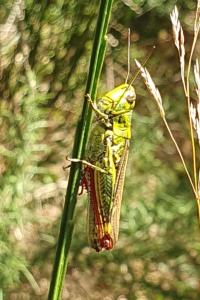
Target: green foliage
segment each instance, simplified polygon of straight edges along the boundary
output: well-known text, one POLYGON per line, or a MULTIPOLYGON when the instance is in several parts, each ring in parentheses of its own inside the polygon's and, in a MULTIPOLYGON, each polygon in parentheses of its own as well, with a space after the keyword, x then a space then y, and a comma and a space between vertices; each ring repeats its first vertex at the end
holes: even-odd
MULTIPOLYGON (((19 10, 14 9, 13 1, 0 1, 0 42, 0 231, 0 299, 2 290, 6 299, 46 299, 55 249, 64 195, 67 184, 66 175, 62 170, 65 155, 70 153, 73 142, 74 131, 81 108, 99 1, 67 1, 63 0, 51 1, 25 1, 19 10), (14 23, 7 17, 14 16, 14 23)), ((198 299, 199 291, 199 235, 197 223, 195 202, 177 154, 164 129, 153 101, 144 89, 141 78, 135 81, 137 100, 133 124, 133 139, 131 147, 123 199, 120 238, 116 248, 110 253, 106 252, 99 255, 88 249, 86 233, 86 199, 78 198, 75 230, 69 268, 69 279, 64 290, 64 299, 138 299, 182 299, 198 299)), ((172 41, 169 15, 176 1, 151 1, 115 1, 110 28, 109 47, 99 90, 99 95, 110 88, 109 84, 113 71, 116 84, 123 83, 127 70, 127 27, 131 27, 131 68, 134 69, 133 58, 144 59, 152 45, 156 44, 157 48, 148 66, 162 93, 168 119, 190 167, 191 161, 191 152, 186 135, 188 128, 185 118, 185 101, 181 88, 178 59, 172 41)), ((197 1, 177 1, 189 44, 191 38, 191 26, 197 1)))
POLYGON ((16 240, 20 240, 23 230, 23 223, 29 219, 31 222, 31 215, 27 208, 27 203, 32 200, 35 187, 37 186, 37 181, 33 182, 34 178, 43 171, 38 165, 39 153, 49 151, 44 142, 43 144, 40 137, 44 135, 43 130, 48 125, 44 118, 44 111, 40 107, 46 100, 46 96, 41 94, 37 90, 37 85, 34 73, 28 68, 25 72, 23 85, 17 89, 11 103, 1 101, 0 107, 1 113, 1 145, 0 150, 2 175, 0 179, 1 195, 1 219, 0 223, 1 241, 0 259, 1 271, 1 285, 7 287, 12 286, 14 282, 19 280, 19 272, 22 272, 26 265, 23 257, 19 254, 18 247, 16 247, 16 240))

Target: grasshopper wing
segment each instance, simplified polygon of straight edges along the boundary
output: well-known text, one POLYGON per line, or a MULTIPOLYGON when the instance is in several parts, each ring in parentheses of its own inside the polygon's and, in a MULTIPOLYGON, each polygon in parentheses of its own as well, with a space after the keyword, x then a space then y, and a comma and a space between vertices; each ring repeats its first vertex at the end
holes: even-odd
POLYGON ((114 198, 113 209, 111 217, 112 234, 113 244, 114 245, 115 245, 118 239, 119 231, 119 225, 120 217, 121 205, 125 176, 126 169, 128 158, 129 146, 130 142, 127 138, 124 150, 120 160, 119 166, 117 172, 116 182, 114 194, 114 198))

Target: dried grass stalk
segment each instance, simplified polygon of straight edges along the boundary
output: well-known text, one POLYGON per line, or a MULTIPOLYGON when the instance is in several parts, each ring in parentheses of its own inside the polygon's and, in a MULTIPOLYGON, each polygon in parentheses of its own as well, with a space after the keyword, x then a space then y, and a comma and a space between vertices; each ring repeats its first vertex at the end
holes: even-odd
POLYGON ((181 75, 182 80, 185 92, 186 92, 185 73, 185 49, 184 42, 185 38, 184 37, 184 33, 181 24, 179 20, 179 14, 176 5, 170 16, 172 24, 173 33, 175 46, 176 46, 178 50, 180 63, 181 75))

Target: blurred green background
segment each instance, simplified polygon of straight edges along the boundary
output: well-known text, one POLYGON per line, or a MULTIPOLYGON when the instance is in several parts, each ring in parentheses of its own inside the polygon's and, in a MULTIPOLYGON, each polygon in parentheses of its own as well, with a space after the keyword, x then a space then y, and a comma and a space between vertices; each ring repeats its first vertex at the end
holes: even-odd
MULTIPOLYGON (((75 129, 81 110, 88 67, 98 10, 99 1, 33 0, 18 1, 0 0, 0 213, 0 299, 17 300, 46 299, 55 253, 55 247, 67 183, 68 171, 63 171, 62 167, 66 165, 65 156, 71 153, 75 129)), ((86 227, 87 203, 87 195, 79 197, 77 203, 75 232, 71 249, 68 272, 62 299, 147 300, 194 300, 199 299, 200 289, 200 243, 195 200, 176 151, 163 126, 157 107, 145 87, 139 75, 134 84, 138 96, 133 119, 131 147, 124 191, 121 217, 119 242, 114 250, 110 252, 96 253, 88 247, 86 227)), ((196 6, 196 0, 171 1, 145 0, 141 1, 123 0, 115 0, 110 25, 107 52, 98 92, 101 95, 116 85, 124 82, 127 72, 127 28, 131 28, 131 74, 137 73, 134 58, 144 61, 155 44, 156 48, 147 66, 162 94, 169 122, 191 170, 192 161, 189 137, 186 105, 180 79, 178 56, 174 47, 169 14, 177 3, 186 39, 186 52, 188 53, 192 38, 192 29, 196 6)), ((195 58, 199 55, 200 47, 196 47, 195 58)))

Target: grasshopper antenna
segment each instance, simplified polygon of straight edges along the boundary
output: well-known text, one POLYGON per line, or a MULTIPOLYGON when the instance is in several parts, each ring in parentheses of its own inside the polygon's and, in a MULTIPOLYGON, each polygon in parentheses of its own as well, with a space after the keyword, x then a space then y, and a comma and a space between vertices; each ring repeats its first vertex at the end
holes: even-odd
MULTIPOLYGON (((152 48, 152 49, 150 53, 142 64, 142 66, 143 68, 151 57, 156 47, 155 44, 152 48)), ((129 85, 130 86, 131 86, 138 76, 140 72, 140 70, 138 70, 132 79, 129 85)))
POLYGON ((130 28, 128 28, 128 42, 127 55, 128 59, 127 57, 128 61, 127 63, 128 67, 128 70, 126 79, 125 83, 129 82, 128 81, 128 80, 130 73, 130 28))
MULTIPOLYGON (((130 83, 129 83, 122 96, 122 98, 125 93, 133 83, 136 79, 138 76, 140 72, 140 70, 138 70, 135 75, 132 79, 130 83)), ((143 68, 152 55, 156 47, 155 45, 154 45, 150 53, 142 64, 142 66, 143 68)), ((128 77, 127 75, 126 84, 127 82, 128 77)), ((128 72, 128 76, 130 71, 130 69, 128 72)), ((130 67, 130 62, 129 64, 129 69, 130 67)))

